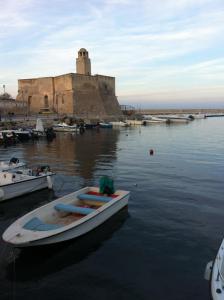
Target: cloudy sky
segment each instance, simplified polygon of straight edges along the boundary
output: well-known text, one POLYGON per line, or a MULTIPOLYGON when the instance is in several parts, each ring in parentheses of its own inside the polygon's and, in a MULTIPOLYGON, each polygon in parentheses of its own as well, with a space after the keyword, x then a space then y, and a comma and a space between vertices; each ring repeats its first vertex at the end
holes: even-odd
POLYGON ((78 50, 83 47, 88 49, 92 64, 92 73, 112 76, 116 76, 116 93, 121 104, 130 104, 140 108, 145 107, 224 107, 224 0, 87 0, 83 1, 73 0, 0 0, 0 94, 3 90, 2 85, 6 84, 6 90, 15 97, 17 92, 17 79, 24 78, 51 76, 75 72, 75 60, 78 50))

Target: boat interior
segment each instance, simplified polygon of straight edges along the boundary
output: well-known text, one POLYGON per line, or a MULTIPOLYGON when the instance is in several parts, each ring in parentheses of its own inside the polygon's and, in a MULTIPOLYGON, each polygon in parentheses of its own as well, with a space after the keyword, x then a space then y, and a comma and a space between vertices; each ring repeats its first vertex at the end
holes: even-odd
POLYGON ((53 207, 53 211, 44 217, 39 216, 35 216, 23 225, 24 229, 35 231, 44 231, 56 229, 70 224, 74 222, 79 220, 89 214, 93 212, 115 198, 120 195, 113 195, 107 196, 94 192, 90 191, 84 194, 80 194, 69 202, 67 203, 56 203, 53 207))

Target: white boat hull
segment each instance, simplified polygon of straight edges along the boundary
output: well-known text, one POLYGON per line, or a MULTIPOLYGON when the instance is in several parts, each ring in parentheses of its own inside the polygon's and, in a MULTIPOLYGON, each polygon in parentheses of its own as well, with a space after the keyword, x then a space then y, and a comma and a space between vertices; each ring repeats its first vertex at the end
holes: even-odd
POLYGON ((143 125, 143 121, 139 120, 126 120, 126 123, 131 126, 134 125, 132 126, 139 125, 143 125))
POLYGON ((152 124, 165 123, 166 121, 166 119, 154 119, 150 120, 145 120, 143 121, 147 124, 152 124))
POLYGON ((111 200, 91 213, 78 220, 73 221, 67 225, 64 225, 56 229, 45 231, 35 231, 24 229, 24 224, 35 216, 47 220, 55 216, 55 206, 59 203, 68 203, 75 197, 77 198, 82 192, 86 192, 89 189, 97 189, 87 187, 76 192, 55 200, 31 212, 14 222, 3 234, 3 240, 11 244, 15 247, 27 247, 45 245, 53 244, 65 241, 79 237, 87 233, 103 223, 112 216, 124 207, 127 206, 130 193, 125 191, 116 191, 120 192, 119 196, 111 200))
POLYGON ((215 300, 224 300, 224 255, 224 240, 223 240, 217 254, 215 261, 214 260, 211 276, 211 291, 212 299, 215 300))
POLYGON ((189 119, 179 118, 168 118, 166 122, 169 123, 189 123, 189 119))
POLYGON ((45 245, 57 243, 73 239, 83 235, 87 233, 100 225, 128 204, 128 199, 114 205, 113 209, 108 209, 103 212, 95 217, 80 225, 71 229, 56 235, 40 240, 39 240, 19 246, 20 247, 27 247, 32 246, 45 245))
POLYGON ((58 127, 53 127, 54 131, 59 132, 75 132, 79 131, 79 128, 68 128, 64 127, 66 128, 58 127))
POLYGON ((14 198, 19 196, 49 187, 49 179, 48 177, 52 178, 53 177, 49 175, 45 176, 40 176, 39 177, 10 184, 6 185, 0 186, 0 202, 14 198))

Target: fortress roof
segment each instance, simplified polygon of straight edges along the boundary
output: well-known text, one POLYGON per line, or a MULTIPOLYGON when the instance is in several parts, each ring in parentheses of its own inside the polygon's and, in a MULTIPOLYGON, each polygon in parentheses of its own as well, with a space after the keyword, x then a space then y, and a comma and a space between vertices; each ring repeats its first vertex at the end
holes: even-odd
POLYGON ((86 52, 88 51, 84 48, 82 48, 78 51, 81 52, 86 52))

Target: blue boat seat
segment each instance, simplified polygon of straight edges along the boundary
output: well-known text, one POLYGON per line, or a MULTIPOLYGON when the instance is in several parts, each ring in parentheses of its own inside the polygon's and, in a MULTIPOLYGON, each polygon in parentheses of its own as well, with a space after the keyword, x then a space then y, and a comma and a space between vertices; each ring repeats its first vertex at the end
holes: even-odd
POLYGON ((23 226, 24 229, 35 231, 45 231, 57 229, 61 227, 63 225, 55 224, 49 224, 45 223, 37 217, 35 217, 31 219, 26 223, 23 226))
POLYGON ((55 209, 59 211, 71 213, 76 213, 86 215, 93 212, 94 211, 96 210, 91 208, 80 207, 72 205, 60 203, 59 203, 53 207, 55 208, 55 209))
POLYGON ((90 194, 80 194, 79 196, 78 194, 78 199, 82 200, 99 201, 104 202, 108 202, 114 199, 114 198, 107 196, 92 195, 90 194))

